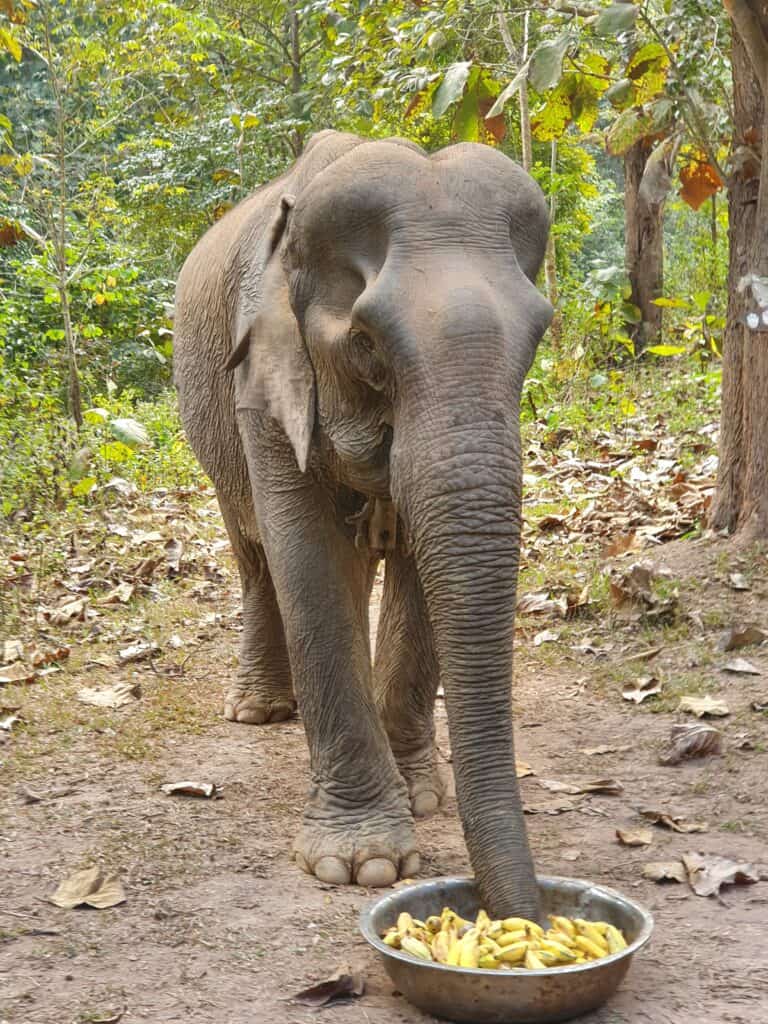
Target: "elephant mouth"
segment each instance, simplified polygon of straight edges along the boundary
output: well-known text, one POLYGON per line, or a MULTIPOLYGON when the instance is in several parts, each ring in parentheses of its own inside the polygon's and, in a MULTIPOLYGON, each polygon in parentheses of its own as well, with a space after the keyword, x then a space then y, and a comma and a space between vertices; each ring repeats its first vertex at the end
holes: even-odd
POLYGON ((390 453, 392 445, 393 431, 391 426, 385 424, 380 427, 374 444, 362 448, 343 444, 336 440, 333 445, 335 455, 338 462, 339 477, 345 485, 367 496, 382 499, 390 499, 390 453))

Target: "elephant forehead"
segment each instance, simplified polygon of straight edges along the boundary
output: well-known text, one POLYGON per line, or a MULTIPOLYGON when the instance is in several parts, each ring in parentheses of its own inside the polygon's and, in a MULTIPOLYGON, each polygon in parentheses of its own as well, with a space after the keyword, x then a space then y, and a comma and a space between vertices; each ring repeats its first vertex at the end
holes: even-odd
POLYGON ((330 238, 336 242, 385 231, 387 235, 418 225, 462 225, 474 221, 485 223, 497 221, 508 226, 515 203, 516 165, 506 157, 482 147, 450 147, 431 158, 403 146, 386 142, 373 142, 359 146, 316 177, 298 199, 293 218, 293 232, 305 243, 323 246, 330 238))

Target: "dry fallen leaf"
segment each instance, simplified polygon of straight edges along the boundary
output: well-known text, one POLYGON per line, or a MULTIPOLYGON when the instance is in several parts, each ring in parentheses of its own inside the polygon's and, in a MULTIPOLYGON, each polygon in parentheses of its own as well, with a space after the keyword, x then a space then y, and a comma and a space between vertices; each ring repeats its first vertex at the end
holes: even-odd
POLYGON ((524 813, 529 814, 543 814, 556 815, 576 810, 579 805, 571 800, 560 799, 539 804, 533 803, 524 803, 524 813))
POLYGON ((160 649, 157 645, 147 642, 140 642, 118 651, 118 658, 121 664, 126 664, 136 662, 147 659, 159 653, 160 649))
POLYGON ((319 983, 302 990, 291 997, 295 1001, 316 1008, 327 1006, 338 1001, 363 996, 365 989, 365 982, 363 976, 358 973, 343 973, 334 978, 319 983))
POLYGON ((702 822, 688 821, 679 816, 672 815, 665 812, 653 810, 644 810, 640 812, 641 816, 652 823, 679 833, 707 832, 709 827, 707 822, 702 822))
POLYGON ((728 578, 730 587, 735 590, 740 591, 747 591, 751 590, 751 586, 742 573, 731 573, 728 578))
POLYGON ((761 675, 762 671, 746 659, 738 657, 728 662, 722 666, 722 670, 729 673, 742 674, 761 675))
POLYGON ((700 718, 705 716, 720 717, 729 715, 730 711, 726 701, 708 696, 698 697, 687 695, 681 697, 677 710, 681 712, 690 712, 700 718))
POLYGON ((560 855, 563 860, 570 862, 574 862, 580 859, 582 852, 577 849, 567 849, 562 851, 560 855))
POLYGON ((587 756, 599 756, 607 754, 626 751, 630 749, 630 747, 626 745, 620 746, 603 745, 601 746, 586 748, 580 748, 579 752, 587 756))
POLYGON ((533 639, 533 645, 537 647, 545 643, 554 642, 558 640, 560 635, 559 632, 551 630, 543 630, 535 635, 533 639))
POLYGON ((0 664, 6 665, 22 659, 24 652, 22 641, 15 639, 2 641, 0 644, 0 664))
POLYGON ((684 866, 680 861, 669 861, 665 862, 650 862, 645 864, 643 868, 642 874, 644 878, 657 882, 665 882, 670 881, 684 883, 688 881, 688 876, 684 866))
POLYGON ((616 829, 617 838, 621 844, 633 847, 637 847, 651 844, 653 840, 653 835, 651 829, 645 828, 626 829, 616 829))
POLYGON ((106 605, 122 603, 124 604, 129 602, 133 596, 135 588, 133 584, 123 581, 117 585, 114 589, 107 593, 98 603, 102 605, 106 605))
POLYGON ((535 772, 529 764, 523 761, 515 760, 516 778, 521 779, 530 776, 535 775, 535 772))
POLYGON ((552 792, 559 792, 574 795, 592 793, 611 795, 617 795, 623 792, 623 785, 615 779, 605 779, 579 784, 573 784, 565 783, 554 780, 539 779, 538 783, 544 788, 552 792))
POLYGON ((744 862, 739 863, 724 857, 693 853, 683 855, 682 862, 687 872, 687 877, 692 889, 699 896, 718 895, 721 886, 735 884, 752 884, 759 881, 759 873, 752 864, 744 862))
POLYGON ((23 718, 19 715, 15 714, 9 714, 0 716, 0 730, 10 732, 17 725, 23 722, 23 718))
POLYGON ((756 712, 763 712, 768 711, 768 700, 761 700, 752 702, 751 709, 756 712))
POLYGON ((746 646, 763 643, 768 638, 768 634, 754 626, 734 626, 722 633, 718 646, 719 650, 726 652, 738 649, 746 646))
POLYGON ((603 547, 600 553, 600 558, 604 560, 622 555, 638 546, 636 533, 634 531, 627 534, 618 534, 607 544, 603 547))
POLYGON ((649 697, 660 694, 662 689, 662 684, 660 680, 653 676, 642 676, 637 679, 635 686, 622 691, 622 696, 625 700, 632 701, 639 704, 649 697))
POLYGON ((30 655, 30 659, 33 666, 38 667, 42 667, 68 658, 70 654, 70 648, 65 646, 60 646, 43 650, 35 648, 30 655))
POLYGON ((188 796, 204 798, 211 798, 219 795, 217 786, 212 783, 204 783, 188 781, 164 784, 160 788, 166 795, 173 796, 188 796))
POLYGON ((141 696, 140 682, 130 682, 122 681, 104 689, 90 688, 83 688, 77 692, 76 699, 80 702, 99 707, 118 708, 132 703, 141 696))
POLYGON ((670 735, 670 747, 659 756, 660 764, 673 765, 684 759, 712 755, 719 755, 722 751, 722 733, 713 726, 702 724, 694 724, 690 725, 680 724, 672 727, 670 735))
POLYGON ((65 909, 70 909, 84 904, 100 910, 115 906, 125 901, 126 897, 122 884, 114 874, 105 878, 97 865, 74 873, 61 883, 54 894, 49 897, 50 902, 65 909))
POLYGON ((57 609, 50 609, 42 607, 38 610, 38 616, 43 622, 55 626, 63 626, 78 621, 84 621, 86 616, 87 598, 80 598, 61 604, 57 609))
POLYGON ((568 605, 565 600, 557 600, 550 598, 549 592, 544 592, 524 594, 517 601, 516 609, 519 615, 549 612, 558 612, 564 616, 568 605))
POLYGON ((28 668, 21 662, 16 662, 7 667, 0 668, 0 686, 8 684, 20 684, 27 685, 33 683, 37 680, 37 672, 32 668, 28 668))

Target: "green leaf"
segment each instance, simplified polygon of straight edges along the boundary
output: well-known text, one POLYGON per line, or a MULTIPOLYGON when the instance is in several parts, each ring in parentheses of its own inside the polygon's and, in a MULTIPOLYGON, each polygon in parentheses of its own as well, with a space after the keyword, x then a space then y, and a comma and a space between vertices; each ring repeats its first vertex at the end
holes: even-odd
POLYGON ((150 441, 148 433, 146 429, 141 423, 134 419, 130 418, 119 418, 113 420, 110 424, 110 429, 112 433, 120 442, 131 447, 140 447, 149 445, 150 441))
POLYGON ((606 91, 604 95, 607 100, 615 107, 620 109, 625 106, 627 102, 631 100, 633 92, 633 84, 631 79, 624 78, 611 85, 606 91))
POLYGON ((618 35, 632 30, 638 13, 638 8, 632 3, 619 3, 611 4, 600 13, 594 25, 594 33, 600 37, 609 37, 618 35))
POLYGON ((109 442, 101 446, 98 450, 99 455, 108 462, 121 463, 127 461, 132 458, 134 453, 131 448, 119 441, 109 442))
POLYGON ((532 54, 528 76, 530 83, 537 92, 545 92, 557 85, 562 76, 562 64, 567 50, 572 40, 570 33, 564 32, 554 40, 541 43, 532 54))
POLYGON ((86 422, 97 424, 105 423, 109 418, 109 411, 100 407, 95 407, 85 411, 83 415, 86 422))
POLYGON ((97 479, 94 477, 85 477, 72 487, 72 492, 73 496, 84 496, 90 493, 97 484, 97 479))
POLYGON ((8 52, 19 63, 22 57, 22 48, 17 39, 11 33, 8 29, 0 26, 0 46, 8 52))
POLYGON ((662 344, 648 347, 646 351, 653 354, 665 357, 680 355, 686 351, 686 346, 682 346, 666 345, 662 344))
POLYGON ((472 61, 453 63, 447 70, 442 81, 434 94, 432 102, 432 114, 435 118, 439 118, 445 113, 449 106, 456 102, 462 95, 468 78, 472 61))
POLYGON ((621 412, 626 416, 632 416, 638 410, 635 404, 630 398, 621 398, 620 405, 621 412))
POLYGON ((631 108, 620 113, 608 130, 606 136, 606 146, 609 153, 615 156, 623 155, 634 143, 648 133, 648 119, 637 108, 631 108))

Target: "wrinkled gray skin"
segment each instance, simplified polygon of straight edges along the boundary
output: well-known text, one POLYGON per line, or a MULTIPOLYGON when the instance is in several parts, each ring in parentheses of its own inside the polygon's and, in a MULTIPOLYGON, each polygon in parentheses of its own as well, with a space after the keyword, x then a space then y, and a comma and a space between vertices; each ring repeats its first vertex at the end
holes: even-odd
POLYGON ((453 145, 432 156, 402 140, 372 141, 324 131, 314 137, 294 167, 229 213, 207 233, 182 267, 176 298, 175 371, 182 416, 190 442, 214 483, 242 577, 244 624, 238 681, 225 700, 228 719, 254 724, 281 721, 300 704, 311 756, 312 782, 295 853, 299 866, 326 882, 384 886, 419 869, 412 819, 435 811, 444 793, 435 762, 433 704, 440 679, 445 689, 458 802, 469 854, 485 903, 494 915, 536 914, 534 875, 515 772, 511 710, 512 641, 521 508, 519 401, 523 381, 552 310, 532 284, 544 254, 548 214, 540 191, 521 168, 493 149, 473 144, 453 145), (374 668, 369 662, 368 603, 376 563, 386 556, 386 578, 374 668))

